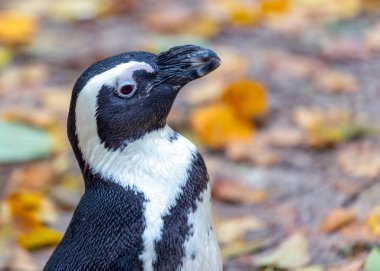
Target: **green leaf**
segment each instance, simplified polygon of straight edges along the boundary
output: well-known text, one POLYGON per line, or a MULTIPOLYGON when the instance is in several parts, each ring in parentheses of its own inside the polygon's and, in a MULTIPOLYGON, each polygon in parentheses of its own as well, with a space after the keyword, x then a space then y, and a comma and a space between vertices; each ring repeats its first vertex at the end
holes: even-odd
POLYGON ((379 248, 375 247, 373 247, 370 252, 370 253, 367 258, 365 265, 365 271, 376 271, 380 270, 380 252, 379 248))
POLYGON ((11 122, 6 122, 0 121, 0 163, 15 163, 33 160, 43 158, 49 155, 53 149, 53 143, 51 138, 47 132, 19 123, 11 122))

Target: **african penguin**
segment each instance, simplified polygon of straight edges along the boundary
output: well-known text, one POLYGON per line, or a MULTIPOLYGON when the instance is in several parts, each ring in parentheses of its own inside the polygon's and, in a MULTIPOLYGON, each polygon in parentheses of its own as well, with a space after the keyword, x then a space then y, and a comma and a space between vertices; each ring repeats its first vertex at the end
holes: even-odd
POLYGON ((74 213, 67 231, 45 266, 44 270, 97 270, 120 270, 171 271, 175 270, 202 271, 222 270, 222 262, 216 237, 212 227, 210 204, 210 183, 203 159, 191 142, 168 127, 166 119, 178 92, 184 85, 213 71, 221 64, 220 60, 214 52, 197 46, 187 45, 174 47, 158 55, 139 51, 129 52, 110 57, 94 64, 81 75, 74 85, 68 119, 68 136, 85 181, 85 191, 74 213))

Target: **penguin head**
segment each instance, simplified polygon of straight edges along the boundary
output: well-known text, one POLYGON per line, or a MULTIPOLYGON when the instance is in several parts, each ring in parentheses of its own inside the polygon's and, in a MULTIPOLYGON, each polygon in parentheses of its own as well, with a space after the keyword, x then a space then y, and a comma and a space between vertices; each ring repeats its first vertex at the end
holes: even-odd
POLYGON ((159 129, 165 126, 167 116, 178 92, 184 85, 191 81, 204 76, 217 68, 221 63, 219 57, 212 51, 195 45, 187 45, 174 47, 157 55, 145 52, 135 51, 121 54, 99 61, 87 69, 78 79, 73 90, 68 121, 68 132, 69 138, 81 167, 83 163, 82 152, 99 144, 111 151, 121 149, 130 142, 137 140, 153 130, 159 129))

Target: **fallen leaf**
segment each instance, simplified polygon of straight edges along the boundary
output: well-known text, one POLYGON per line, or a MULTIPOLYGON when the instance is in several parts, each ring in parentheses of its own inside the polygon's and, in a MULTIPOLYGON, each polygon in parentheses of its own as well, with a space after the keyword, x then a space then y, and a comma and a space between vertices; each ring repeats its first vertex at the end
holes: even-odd
POLYGON ((362 259, 354 259, 356 260, 351 260, 342 264, 340 264, 337 266, 330 268, 327 269, 327 271, 356 271, 363 270, 364 262, 362 259))
POLYGON ((351 176, 365 178, 374 178, 380 174, 380 150, 379 150, 369 142, 359 142, 357 143, 353 143, 343 147, 338 153, 336 158, 336 162, 340 169, 345 173, 351 176))
POLYGON ((14 254, 8 266, 11 270, 34 271, 39 269, 32 255, 27 251, 17 246, 13 252, 14 254))
POLYGON ((223 259, 228 259, 239 256, 245 255, 256 251, 260 249, 262 244, 258 241, 245 242, 241 240, 237 240, 229 243, 221 247, 221 252, 223 259))
POLYGON ((227 104, 231 106, 234 110, 240 117, 250 119, 254 116, 262 115, 267 112, 268 107, 267 102, 266 93, 264 87, 259 83, 254 81, 246 80, 237 81, 227 86, 223 92, 222 97, 222 101, 227 104))
POLYGON ((310 266, 308 267, 307 267, 296 269, 296 271, 324 271, 324 268, 320 266, 310 266))
POLYGON ((370 213, 367 220, 367 224, 371 233, 377 237, 380 237, 380 205, 378 205, 373 208, 370 213))
POLYGON ((0 268, 1 270, 5 270, 13 256, 13 252, 16 244, 13 235, 12 230, 10 226, 4 224, 0 224, 0 252, 1 250, 0 257, 0 268))
POLYGON ((249 138, 253 134, 254 130, 253 124, 249 121, 243 120, 238 117, 231 106, 223 104, 213 104, 208 106, 197 108, 190 116, 190 123, 195 133, 208 147, 215 148, 220 148, 233 141, 243 141, 249 138))
POLYGON ((50 188, 50 194, 58 205, 63 208, 71 210, 77 205, 83 192, 82 176, 64 175, 58 184, 50 188))
POLYGON ((234 203, 256 204, 264 201, 268 198, 267 192, 263 189, 256 189, 249 187, 243 185, 235 181, 228 181, 222 180, 224 181, 218 181, 213 183, 212 190, 212 194, 213 198, 234 203))
POLYGON ((380 22, 377 22, 374 26, 366 30, 364 40, 364 42, 368 49, 371 51, 377 52, 380 51, 380 39, 379 35, 380 31, 380 22))
POLYGON ((12 52, 8 49, 6 47, 0 46, 0 68, 4 68, 3 67, 8 65, 11 61, 13 56, 12 57, 12 52))
POLYGON ((355 215, 352 211, 342 208, 334 208, 336 209, 332 209, 329 213, 324 219, 321 225, 321 230, 328 233, 331 232, 338 230, 351 222, 355 219, 355 215))
POLYGON ((308 253, 308 247, 307 240, 304 234, 300 232, 296 232, 290 236, 280 244, 278 248, 268 255, 257 257, 254 262, 257 266, 269 266, 286 269, 294 269, 302 267, 306 265, 310 261, 310 257, 308 253))
POLYGON ((364 223, 360 221, 358 222, 350 223, 350 224, 340 230, 340 234, 347 240, 351 242, 371 242, 376 238, 370 230, 368 226, 364 223))
POLYGON ((165 33, 181 33, 193 22, 193 18, 195 15, 191 10, 178 7, 169 6, 171 7, 161 8, 163 9, 157 9, 153 12, 148 13, 143 20, 146 26, 150 29, 154 31, 165 33))
POLYGON ((62 237, 61 233, 58 232, 52 229, 51 229, 44 227, 37 227, 39 228, 35 228, 28 232, 19 236, 17 240, 21 247, 26 248, 24 249, 32 250, 48 246, 55 245, 60 241, 62 237))
POLYGON ((358 88, 358 83, 356 79, 353 75, 348 74, 338 71, 329 69, 318 72, 314 78, 316 85, 323 90, 333 93, 347 93, 356 91, 358 88))
POLYGON ((94 19, 103 16, 107 14, 111 11, 111 6, 109 1, 93 0, 57 0, 51 7, 51 9, 48 15, 52 18, 61 21, 85 21, 94 19))
POLYGON ((264 167, 270 167, 275 165, 279 163, 280 159, 279 155, 271 148, 268 139, 265 134, 260 133, 246 141, 235 141, 228 144, 226 148, 226 156, 230 159, 234 161, 248 161, 256 165, 264 167))
POLYGON ((316 148, 320 148, 333 145, 343 141, 364 135, 370 133, 370 129, 357 121, 354 118, 350 113, 344 110, 336 108, 325 109, 317 108, 311 108, 299 107, 295 109, 293 114, 296 124, 305 131, 306 139, 306 143, 310 146, 316 148))
POLYGON ((26 44, 26 43, 30 42, 35 35, 37 31, 38 27, 36 18, 28 14, 22 13, 15 11, 11 11, 7 10, 9 11, 4 11, 0 12, 0 41, 7 44, 12 45, 26 44))
POLYGON ((279 128, 274 128, 270 130, 267 134, 269 143, 270 144, 276 147, 284 147, 286 148, 299 146, 303 144, 303 136, 302 132, 298 129, 294 127, 277 127, 279 128))
POLYGON ((290 5, 289 0, 262 0, 260 4, 261 12, 265 14, 271 14, 284 13, 288 11, 290 5))
POLYGON ((46 157, 53 151, 53 141, 47 133, 41 130, 13 122, 0 122, 0 163, 14 163, 28 161, 46 157))
POLYGON ((237 217, 224 220, 215 223, 216 232, 218 237, 218 241, 222 244, 229 243, 239 239, 243 238, 245 234, 249 231, 255 231, 263 228, 263 223, 255 217, 251 216, 240 216, 242 217, 237 217))
POLYGON ((21 165, 15 169, 12 173, 10 177, 10 182, 8 190, 12 193, 13 192, 21 191, 26 192, 40 192, 46 190, 51 183, 57 176, 52 164, 50 161, 41 161, 23 165, 21 165))
POLYGON ((37 193, 19 192, 10 194, 7 198, 7 202, 12 216, 12 221, 15 226, 17 231, 20 232, 28 231, 29 229, 41 227, 42 223, 38 217, 38 213, 40 212, 41 205, 43 198, 42 194, 37 193))
POLYGON ((378 271, 380 266, 380 252, 379 248, 375 247, 373 247, 370 252, 366 261, 365 264, 364 270, 367 271, 378 271))

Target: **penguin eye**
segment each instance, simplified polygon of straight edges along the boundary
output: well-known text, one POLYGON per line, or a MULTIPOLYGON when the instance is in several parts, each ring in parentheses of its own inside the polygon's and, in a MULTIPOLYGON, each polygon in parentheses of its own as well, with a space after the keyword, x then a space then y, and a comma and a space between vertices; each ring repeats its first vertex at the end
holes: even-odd
POLYGON ((119 96, 127 98, 132 97, 135 92, 136 88, 136 85, 132 84, 126 84, 121 86, 120 86, 117 91, 119 95, 119 96))

